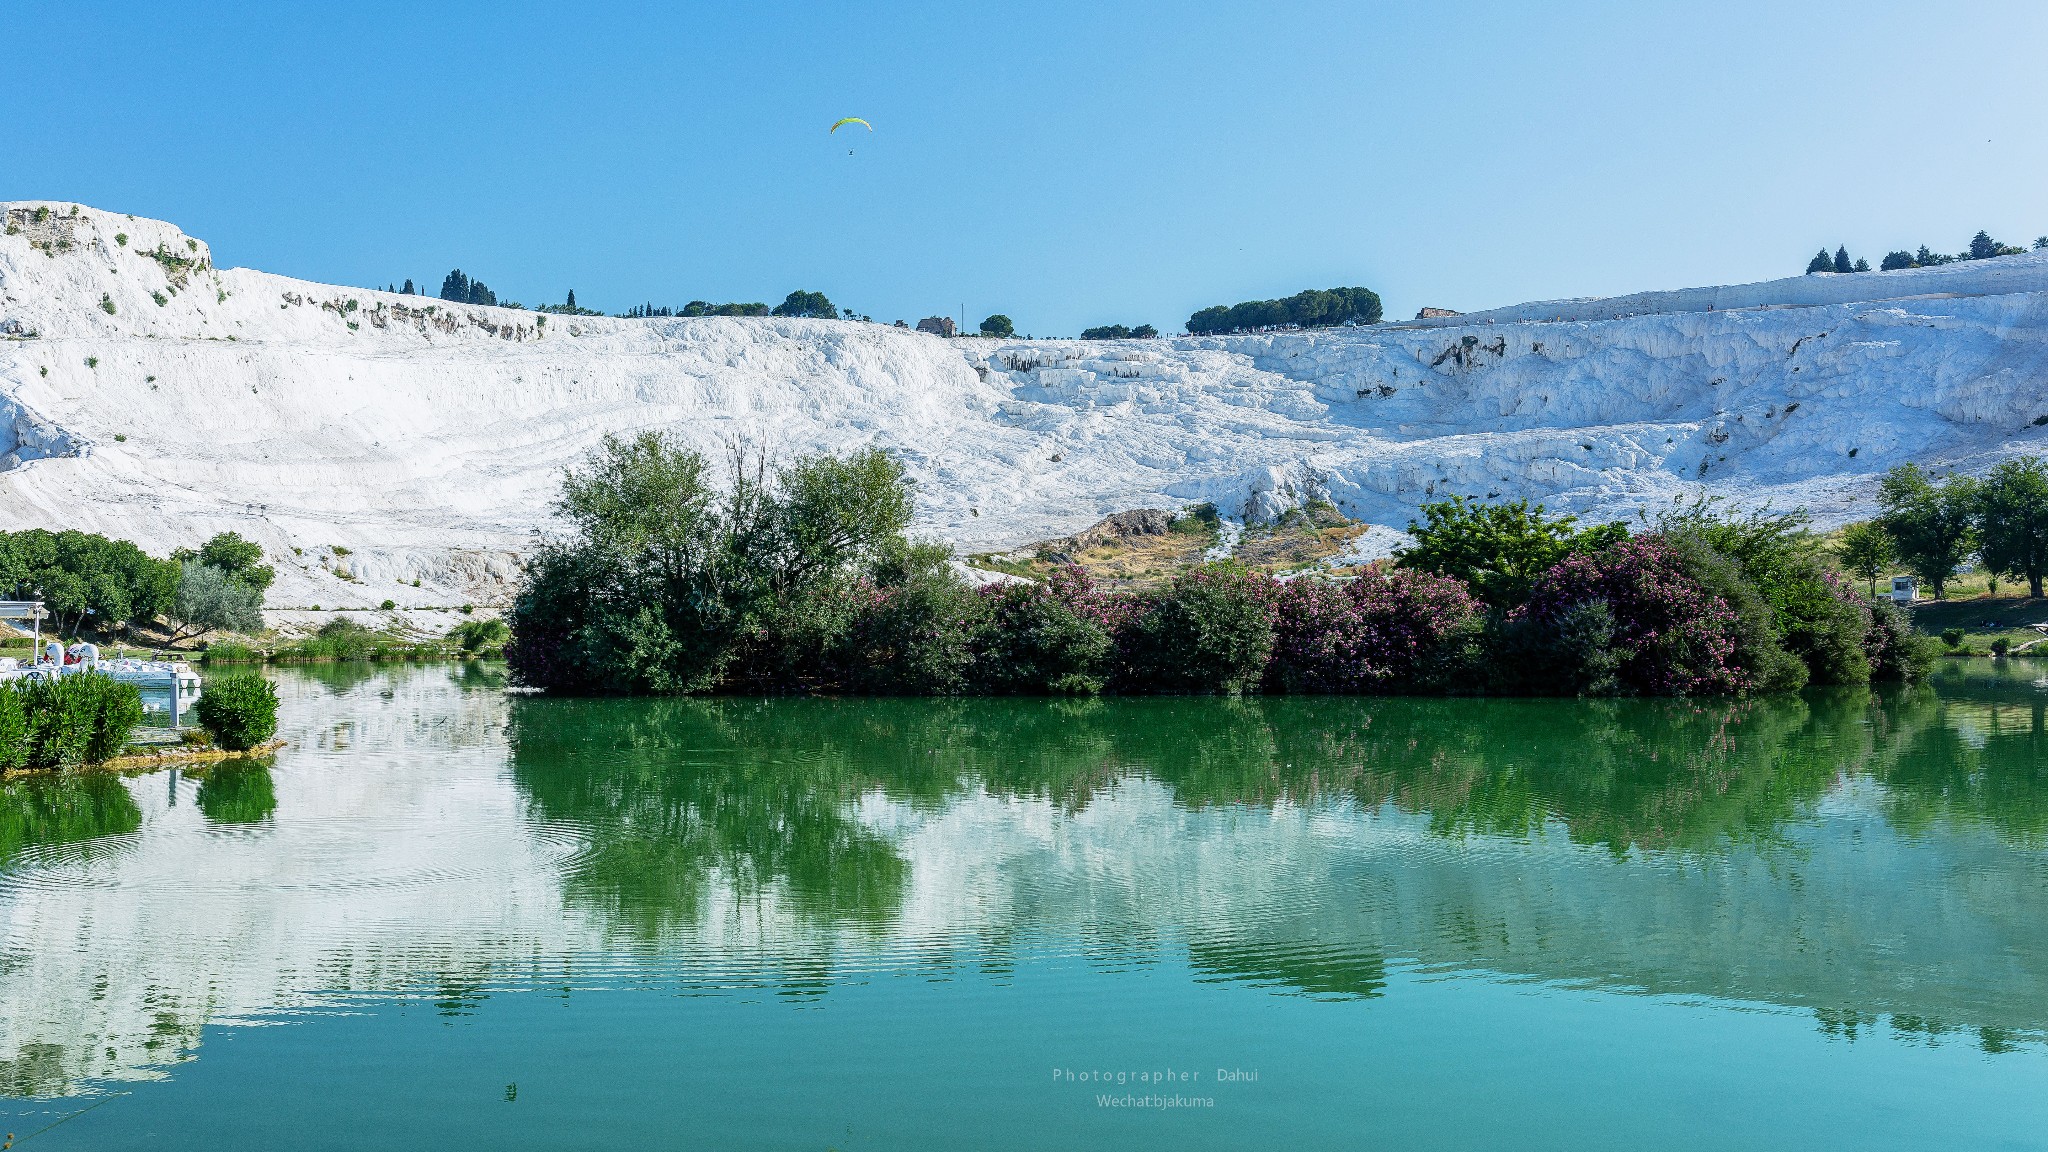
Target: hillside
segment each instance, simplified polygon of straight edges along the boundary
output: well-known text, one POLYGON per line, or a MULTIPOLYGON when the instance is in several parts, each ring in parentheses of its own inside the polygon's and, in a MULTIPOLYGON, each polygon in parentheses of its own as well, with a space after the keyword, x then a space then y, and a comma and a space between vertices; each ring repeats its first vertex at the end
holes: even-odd
MULTIPOLYGON (((560 474, 607 432, 663 427, 713 453, 740 439, 783 453, 879 444, 901 453, 919 484, 920 529, 975 551, 1070 533, 1115 510, 1214 501, 1229 517, 1263 519, 1311 498, 1327 498, 1352 517, 1397 530, 1421 501, 1452 493, 1521 496, 1600 516, 1630 516, 1700 490, 1815 509, 1825 523, 1862 508, 1876 474, 1905 459, 1975 467, 2048 437, 2048 256, 2031 255, 1935 268, 1520 306, 1491 313, 1361 329, 1121 342, 947 340, 879 325, 778 319, 574 319, 326 285, 212 264, 207 245, 167 224, 53 202, 0 204, 0 429, 0 527, 78 527, 133 539, 160 553, 230 528, 263 543, 280 567, 272 607, 430 605, 501 600, 560 474)), ((1392 531, 1361 538, 1383 549, 1392 531)))

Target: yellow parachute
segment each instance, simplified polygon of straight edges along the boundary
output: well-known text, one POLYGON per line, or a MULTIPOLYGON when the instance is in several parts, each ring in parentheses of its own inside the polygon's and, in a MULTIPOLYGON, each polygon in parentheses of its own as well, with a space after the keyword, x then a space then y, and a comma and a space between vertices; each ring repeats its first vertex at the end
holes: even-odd
POLYGON ((841 119, 834 123, 828 131, 835 134, 837 129, 848 124, 858 124, 872 132, 872 126, 862 118, 856 117, 849 117, 841 119))

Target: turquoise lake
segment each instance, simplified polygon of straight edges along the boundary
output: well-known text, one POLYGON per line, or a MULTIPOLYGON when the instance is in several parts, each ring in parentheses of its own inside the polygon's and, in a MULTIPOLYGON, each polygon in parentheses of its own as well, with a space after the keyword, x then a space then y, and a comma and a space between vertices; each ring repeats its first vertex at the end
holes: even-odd
POLYGON ((2048 1149, 2048 680, 2029 663, 1948 663, 1931 688, 1734 703, 1359 699, 579 701, 511 696, 493 671, 444 667, 276 672, 287 748, 268 759, 188 771, 0 783, 0 1129, 21 1149, 1246 1149, 2048 1149))

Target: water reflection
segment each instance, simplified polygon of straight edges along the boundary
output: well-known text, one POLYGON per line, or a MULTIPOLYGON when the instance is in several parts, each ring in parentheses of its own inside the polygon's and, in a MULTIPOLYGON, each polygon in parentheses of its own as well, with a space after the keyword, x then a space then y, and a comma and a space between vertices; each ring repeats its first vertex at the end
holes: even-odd
POLYGON ((259 758, 232 759, 207 766, 197 790, 196 804, 207 819, 217 825, 250 825, 262 823, 276 810, 277 802, 270 769, 275 757, 266 756, 259 758))
POLYGON ((1473 973, 1753 1002, 1806 1010, 1829 1036, 1935 1042, 1961 1033, 1990 1053, 2037 1042, 2048 1024, 2044 740, 2048 687, 1983 662, 1946 668, 1933 689, 1732 703, 1370 700, 896 701, 568 701, 506 697, 487 668, 320 668, 281 674, 287 748, 272 760, 227 762, 192 777, 75 776, 0 783, 0 1094, 48 1095, 97 1079, 147 1077, 195 1050, 207 1026, 396 995, 460 1019, 502 992, 624 986, 818 999, 846 981, 973 970, 1003 979, 1023 964, 1074 962, 1105 972, 1164 971, 1320 1000, 1375 1001, 1397 969, 1473 973))
POLYGON ((74 844, 83 845, 140 828, 142 815, 130 792, 117 777, 102 774, 32 777, 0 782, 0 866, 6 866, 28 849, 74 844))

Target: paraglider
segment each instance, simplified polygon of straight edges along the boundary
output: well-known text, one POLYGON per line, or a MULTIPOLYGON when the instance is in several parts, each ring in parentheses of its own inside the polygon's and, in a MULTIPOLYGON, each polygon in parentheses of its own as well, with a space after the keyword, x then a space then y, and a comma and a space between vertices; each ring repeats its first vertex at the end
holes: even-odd
MULTIPOLYGON (((846 117, 835 122, 828 131, 828 134, 835 134, 839 128, 849 124, 858 124, 872 133, 872 125, 860 117, 846 117)), ((853 150, 849 148, 849 156, 854 155, 853 150)))

